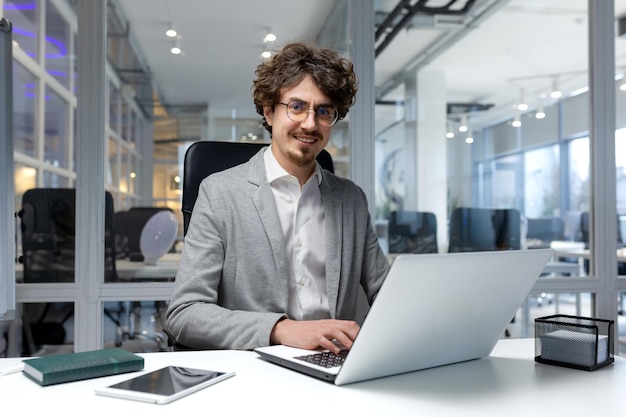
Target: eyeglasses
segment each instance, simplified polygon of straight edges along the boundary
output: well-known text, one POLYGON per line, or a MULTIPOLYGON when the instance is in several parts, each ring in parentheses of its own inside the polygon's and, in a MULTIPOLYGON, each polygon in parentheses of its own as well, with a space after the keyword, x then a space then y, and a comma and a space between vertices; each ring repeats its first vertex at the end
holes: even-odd
POLYGON ((336 108, 332 106, 321 106, 314 109, 307 108, 305 102, 296 100, 292 100, 287 103, 277 103, 286 106, 287 115, 289 119, 295 122, 302 122, 308 117, 309 111, 314 110, 314 118, 319 127, 331 127, 338 121, 338 112, 336 108))

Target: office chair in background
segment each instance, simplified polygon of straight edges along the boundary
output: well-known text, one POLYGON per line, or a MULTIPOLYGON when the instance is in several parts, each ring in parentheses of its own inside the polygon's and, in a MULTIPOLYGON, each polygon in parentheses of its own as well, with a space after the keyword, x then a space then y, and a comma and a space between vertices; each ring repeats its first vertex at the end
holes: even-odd
POLYGON ((389 248, 389 253, 438 253, 437 238, 437 222, 435 214, 431 212, 407 211, 391 211, 388 226, 389 248))
MULTIPOLYGON (((184 235, 186 235, 194 205, 197 198, 199 186, 203 179, 213 173, 227 169, 248 161, 254 155, 262 148, 270 145, 267 143, 200 141, 192 144, 186 151, 184 159, 182 207, 184 228, 184 235)), ((316 157, 322 168, 334 173, 334 167, 331 155, 325 149, 316 157)), ((164 327, 164 332, 168 338, 168 344, 172 350, 189 350, 189 348, 176 342, 172 335, 164 327)))
MULTIPOLYGON (((19 212, 22 249, 20 260, 23 264, 23 282, 28 283, 74 282, 75 278, 75 236, 76 190, 68 188, 37 188, 28 190, 22 196, 22 207, 19 212)), ((44 345, 61 345, 65 343, 66 335, 64 324, 74 315, 74 307, 65 303, 46 303, 42 305, 25 303, 22 309, 22 314, 25 345, 23 355, 33 355, 44 345)), ((105 192, 105 264, 104 269, 105 281, 115 281, 117 277, 115 262, 116 254, 114 239, 114 210, 112 194, 105 192)))
POLYGON ((563 220, 558 217, 547 217, 543 218, 531 218, 527 219, 527 242, 529 248, 549 248, 552 241, 561 241, 565 239, 565 226, 563 220))
POLYGON ((521 248, 521 216, 519 211, 515 209, 497 209, 461 207, 453 210, 450 218, 449 235, 449 252, 489 251, 504 250, 516 250, 521 248))

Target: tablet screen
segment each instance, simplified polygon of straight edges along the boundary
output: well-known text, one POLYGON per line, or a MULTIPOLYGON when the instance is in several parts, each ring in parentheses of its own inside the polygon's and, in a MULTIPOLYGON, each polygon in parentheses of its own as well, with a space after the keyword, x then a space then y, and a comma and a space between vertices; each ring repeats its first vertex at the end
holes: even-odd
POLYGON ((136 391, 165 396, 169 396, 174 395, 224 375, 223 372, 212 371, 183 367, 169 366, 164 368, 135 377, 110 386, 112 388, 132 391, 136 391))

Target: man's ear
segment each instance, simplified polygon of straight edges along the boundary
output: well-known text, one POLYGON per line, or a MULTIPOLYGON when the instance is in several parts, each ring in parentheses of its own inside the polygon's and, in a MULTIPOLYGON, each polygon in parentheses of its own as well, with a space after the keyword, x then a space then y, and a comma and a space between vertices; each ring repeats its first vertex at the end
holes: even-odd
POLYGON ((268 106, 264 106, 266 107, 263 107, 263 114, 267 124, 270 126, 272 126, 273 111, 273 107, 268 106))

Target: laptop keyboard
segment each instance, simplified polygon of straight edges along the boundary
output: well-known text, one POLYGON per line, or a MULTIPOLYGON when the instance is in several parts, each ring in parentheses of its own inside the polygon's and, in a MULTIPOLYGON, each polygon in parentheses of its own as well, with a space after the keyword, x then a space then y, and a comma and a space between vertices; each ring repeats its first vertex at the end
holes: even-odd
POLYGON ((308 355, 298 356, 294 358, 326 368, 338 367, 342 365, 348 352, 347 348, 346 350, 342 350, 337 354, 330 352, 322 352, 308 355))

